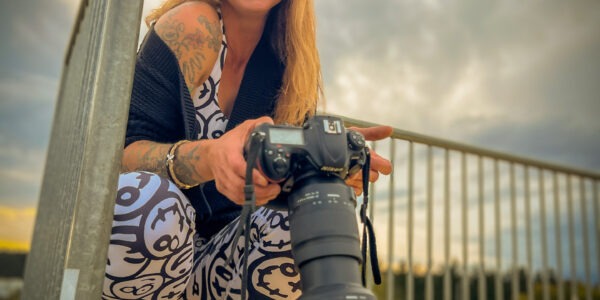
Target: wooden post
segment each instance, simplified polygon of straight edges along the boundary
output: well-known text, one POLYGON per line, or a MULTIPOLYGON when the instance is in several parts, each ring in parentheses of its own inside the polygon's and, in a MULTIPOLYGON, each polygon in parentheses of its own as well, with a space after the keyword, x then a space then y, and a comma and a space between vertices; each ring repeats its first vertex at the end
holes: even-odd
POLYGON ((31 250, 26 266, 23 299, 99 299, 101 294, 119 170, 127 118, 143 0, 83 0, 81 4, 65 59, 39 202, 31 250))

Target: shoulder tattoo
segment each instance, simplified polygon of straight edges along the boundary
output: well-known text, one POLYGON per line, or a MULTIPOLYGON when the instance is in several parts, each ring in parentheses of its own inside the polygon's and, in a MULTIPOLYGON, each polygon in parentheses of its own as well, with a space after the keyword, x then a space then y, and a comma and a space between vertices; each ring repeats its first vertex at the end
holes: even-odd
POLYGON ((210 74, 210 66, 206 65, 207 55, 216 58, 220 49, 221 42, 220 21, 212 22, 205 16, 201 16, 197 18, 195 23, 191 23, 183 22, 178 18, 171 15, 165 15, 166 19, 162 23, 157 32, 174 53, 177 58, 188 87, 191 91, 195 84, 199 84, 202 79, 210 74))

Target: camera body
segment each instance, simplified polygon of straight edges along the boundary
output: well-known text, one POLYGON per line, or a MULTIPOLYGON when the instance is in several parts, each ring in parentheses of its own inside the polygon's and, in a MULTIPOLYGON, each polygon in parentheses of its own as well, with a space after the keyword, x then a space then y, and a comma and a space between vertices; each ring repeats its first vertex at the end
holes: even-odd
POLYGON ((344 129, 341 119, 331 116, 316 116, 307 120, 302 127, 262 124, 256 127, 245 149, 246 154, 256 158, 255 164, 267 178, 282 185, 282 191, 290 193, 268 203, 267 207, 281 210, 286 209, 289 213, 289 219, 292 250, 295 264, 299 270, 302 281, 302 300, 331 299, 375 299, 374 295, 361 284, 359 266, 362 260, 356 215, 356 197, 352 189, 345 184, 344 179, 348 176, 360 171, 369 158, 364 137, 359 132, 344 129))
POLYGON ((283 191, 289 191, 293 184, 293 180, 299 177, 320 173, 339 177, 343 179, 361 169, 366 160, 365 139, 361 134, 352 130, 346 130, 341 119, 330 116, 315 116, 305 122, 302 127, 296 127, 281 125, 262 124, 256 127, 254 133, 264 135, 257 161, 258 169, 269 179, 274 182, 284 182, 283 191))

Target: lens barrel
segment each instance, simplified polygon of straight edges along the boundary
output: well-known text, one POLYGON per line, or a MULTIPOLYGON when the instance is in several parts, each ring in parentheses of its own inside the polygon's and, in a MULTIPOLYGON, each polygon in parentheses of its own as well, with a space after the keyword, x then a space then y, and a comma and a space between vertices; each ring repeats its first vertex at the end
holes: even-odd
POLYGON ((359 271, 361 256, 356 213, 356 199, 351 189, 338 176, 316 175, 314 176, 304 176, 296 182, 288 198, 290 229, 292 248, 295 262, 300 271, 303 286, 301 299, 305 300, 314 299, 376 299, 372 292, 362 286, 359 271))

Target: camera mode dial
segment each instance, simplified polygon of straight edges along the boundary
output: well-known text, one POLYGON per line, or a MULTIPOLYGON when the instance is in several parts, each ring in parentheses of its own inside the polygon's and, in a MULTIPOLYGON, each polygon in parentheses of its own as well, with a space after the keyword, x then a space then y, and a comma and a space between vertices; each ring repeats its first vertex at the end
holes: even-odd
POLYGON ((263 173, 264 171, 269 179, 276 181, 282 180, 289 176, 290 166, 290 159, 289 161, 290 154, 284 149, 279 147, 271 148, 270 147, 264 150, 264 156, 263 173))
POLYGON ((287 175, 288 167, 288 162, 285 158, 279 157, 278 157, 274 159, 273 164, 275 173, 280 176, 284 176, 287 175))
POLYGON ((348 130, 347 132, 348 144, 349 148, 354 151, 361 150, 365 147, 366 143, 364 138, 363 135, 358 132, 352 130, 348 130))

